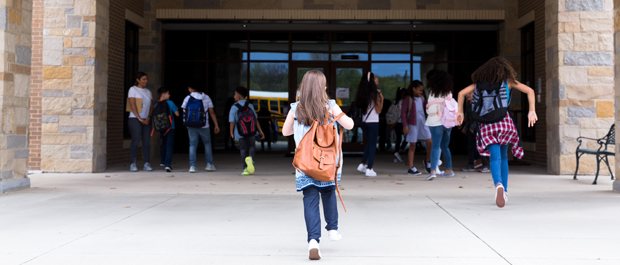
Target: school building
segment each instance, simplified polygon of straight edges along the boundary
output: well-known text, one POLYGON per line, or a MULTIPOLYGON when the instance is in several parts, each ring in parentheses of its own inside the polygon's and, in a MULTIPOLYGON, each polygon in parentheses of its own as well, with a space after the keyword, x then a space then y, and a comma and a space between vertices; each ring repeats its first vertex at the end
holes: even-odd
MULTIPOLYGON (((526 153, 524 161, 547 168, 549 174, 572 174, 575 169, 576 138, 581 136, 596 138, 603 137, 617 120, 615 66, 618 62, 615 33, 620 29, 619 0, 186 0, 0 0, 0 108, 0 192, 29 186, 28 172, 101 172, 109 165, 129 162, 129 136, 125 108, 127 93, 137 71, 147 72, 149 80, 148 87, 156 97, 156 89, 164 85, 171 90, 172 100, 179 105, 187 94, 187 83, 199 79, 214 103, 220 129, 227 127, 227 110, 236 85, 247 86, 257 98, 252 102, 277 120, 286 113, 288 104, 294 100, 297 85, 305 72, 311 69, 321 69, 328 77, 330 95, 346 108, 353 100, 362 72, 373 71, 380 79, 379 87, 389 100, 394 100, 396 89, 416 79, 426 82, 426 73, 432 69, 446 70, 454 77, 456 92, 470 84, 470 74, 489 58, 499 55, 506 57, 518 72, 520 81, 536 90, 536 109, 540 120, 534 128, 526 128, 528 104, 524 96, 515 93, 512 108, 526 153)), ((351 132, 344 150, 358 150, 362 145, 358 133, 351 132)), ((595 157, 582 158, 580 173, 595 173, 595 157)), ((224 131, 213 138, 215 154, 229 145, 224 131)), ((181 127, 177 136, 176 152, 187 152, 187 137, 181 127)), ((452 146, 457 150, 465 145, 463 135, 453 132, 452 146)), ((284 152, 292 150, 290 141, 279 139, 284 152)), ((158 137, 153 136, 151 153, 156 154, 158 137)))

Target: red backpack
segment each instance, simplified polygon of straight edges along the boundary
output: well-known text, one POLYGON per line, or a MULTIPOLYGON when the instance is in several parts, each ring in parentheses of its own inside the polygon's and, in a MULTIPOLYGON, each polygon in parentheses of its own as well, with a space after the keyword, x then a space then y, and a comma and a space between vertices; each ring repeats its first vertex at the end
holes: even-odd
POLYGON ((238 109, 237 114, 238 120, 236 125, 239 135, 243 137, 250 136, 254 136, 258 130, 256 128, 257 120, 256 116, 252 110, 249 106, 249 102, 247 100, 242 107, 239 103, 235 103, 238 109))

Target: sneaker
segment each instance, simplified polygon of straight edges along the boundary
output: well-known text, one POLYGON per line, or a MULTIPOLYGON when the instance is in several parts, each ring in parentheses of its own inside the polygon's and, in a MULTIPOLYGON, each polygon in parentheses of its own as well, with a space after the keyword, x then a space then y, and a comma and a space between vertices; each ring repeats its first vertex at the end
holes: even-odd
POLYGON ((397 152, 395 152, 394 155, 396 159, 400 162, 403 162, 401 155, 397 152))
POLYGON ((453 170, 452 172, 448 173, 443 172, 439 175, 437 176, 442 177, 451 177, 455 176, 455 174, 453 170))
POLYGON ((414 168, 410 168, 407 173, 409 175, 421 175, 422 173, 418 171, 416 167, 412 167, 414 168))
POLYGON ((398 159, 394 158, 394 163, 398 163, 399 162, 398 159))
POLYGON ((160 163, 159 167, 160 166, 161 167, 165 167, 165 164, 164 163, 160 163))
POLYGON ((430 181, 436 178, 436 173, 431 173, 427 178, 426 180, 430 181))
POLYGON ((366 169, 365 174, 365 176, 370 177, 376 177, 377 175, 377 173, 372 169, 366 169))
POLYGON ((246 161, 247 168, 246 168, 249 173, 252 174, 255 172, 255 168, 253 164, 253 160, 251 156, 249 156, 245 158, 245 163, 246 161))
POLYGON ((195 166, 190 166, 189 173, 196 173, 196 169, 195 166))
POLYGON ((475 170, 475 166, 471 166, 469 165, 467 166, 462 168, 459 170, 466 172, 474 172, 475 170))
POLYGON ((246 175, 250 175, 250 174, 247 169, 248 168, 244 169, 244 170, 241 175, 246 176, 246 175))
POLYGON ((430 174, 431 170, 431 163, 426 161, 427 160, 423 160, 423 164, 425 168, 426 173, 429 174, 430 174))
POLYGON ((165 171, 168 172, 172 172, 172 168, 170 167, 165 167, 165 171))
POLYGON ((315 239, 311 239, 308 244, 309 259, 312 260, 319 260, 321 257, 319 246, 319 244, 315 239))
POLYGON ((488 167, 484 167, 484 168, 478 170, 478 172, 483 173, 490 173, 490 169, 488 167))
POLYGON ((206 171, 215 171, 216 169, 211 163, 207 163, 206 167, 205 168, 206 171))
POLYGON ((138 170, 138 169, 135 162, 133 163, 131 163, 130 168, 130 172, 137 172, 138 170))
POLYGON ((482 166, 483 165, 481 160, 479 159, 480 160, 476 160, 474 166, 475 170, 476 169, 482 166))
POLYGON ((366 173, 367 169, 367 165, 360 164, 359 166, 358 164, 357 170, 362 173, 366 173))
POLYGON ((154 169, 150 166, 150 162, 149 164, 148 162, 144 164, 144 170, 147 171, 151 171, 154 169))
POLYGON ((507 194, 509 193, 505 191, 504 194, 504 201, 506 205, 507 203, 509 194, 507 194))
POLYGON ((337 231, 339 230, 329 230, 328 233, 329 239, 332 241, 337 241, 341 239, 342 237, 342 235, 337 231))
POLYGON ((496 191, 495 196, 496 204, 499 208, 503 208, 505 206, 506 202, 506 198, 503 185, 500 182, 496 187, 496 191))

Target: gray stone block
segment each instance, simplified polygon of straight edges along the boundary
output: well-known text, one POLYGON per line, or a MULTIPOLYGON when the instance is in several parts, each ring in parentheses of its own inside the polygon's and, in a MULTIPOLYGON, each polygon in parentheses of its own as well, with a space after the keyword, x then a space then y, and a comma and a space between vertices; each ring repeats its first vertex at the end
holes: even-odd
POLYGON ((0 184, 0 193, 16 190, 28 188, 30 187, 30 178, 26 177, 23 178, 9 179, 5 181, 1 181, 0 184))
POLYGON ((77 116, 91 116, 95 113, 94 112, 93 110, 81 109, 75 109, 77 110, 73 110, 72 115, 77 116))
POLYGON ((548 48, 547 49, 547 63, 549 63, 553 62, 554 58, 554 48, 552 47, 548 48))
POLYGON ((93 154, 91 153, 71 153, 70 156, 71 159, 92 159, 93 154))
POLYGON ((65 8, 65 14, 74 14, 74 8, 65 8))
POLYGON ((612 52, 564 52, 564 65, 571 66, 612 66, 614 61, 613 54, 612 52))
POLYGON ((70 150, 72 152, 92 152, 94 149, 95 148, 91 145, 71 145, 70 150))
POLYGON ((592 107, 568 107, 567 112, 568 117, 596 117, 596 108, 592 107))
POLYGON ((0 7, 0 30, 6 30, 7 28, 7 22, 8 20, 7 11, 6 7, 0 7))
POLYGON ((62 97, 64 96, 64 92, 61 90, 43 90, 42 95, 44 97, 62 97))
POLYGON ((16 159, 21 158, 25 158, 29 157, 29 149, 22 149, 20 150, 16 150, 14 153, 14 158, 16 159))
POLYGON ((87 66, 91 66, 95 65, 95 59, 93 58, 87 58, 86 60, 86 64, 87 66))
POLYGON ((58 133, 78 134, 86 133, 87 131, 86 127, 82 126, 59 126, 58 131, 58 133))
POLYGON ((45 123, 58 123, 59 120, 58 115, 43 115, 42 118, 42 122, 45 123))
POLYGON ((89 51, 89 49, 85 48, 66 48, 63 50, 63 54, 66 55, 88 55, 89 51))
POLYGON ((66 18, 66 27, 69 28, 80 28, 81 26, 82 20, 82 16, 74 15, 68 15, 66 18))
POLYGON ((27 148, 27 136, 25 135, 8 135, 6 139, 7 143, 6 142, 7 149, 16 149, 27 148))
POLYGON ((72 91, 66 90, 68 91, 64 91, 63 96, 66 97, 71 97, 73 95, 73 91, 72 91))
POLYGON ((358 0, 358 9, 390 9, 391 7, 391 1, 387 1, 367 0, 358 0))
POLYGON ((604 0, 566 0, 566 10, 569 11, 604 11, 604 0))
POLYGON ((82 23, 81 30, 81 36, 85 37, 88 36, 89 32, 89 28, 88 23, 82 23))
POLYGON ((559 85, 559 99, 566 99, 566 86, 564 85, 559 85))
POLYGON ((578 125, 580 124, 579 119, 580 118, 570 117, 568 118, 567 119, 567 124, 572 125, 578 125))
POLYGON ((183 5, 184 9, 220 9, 220 0, 184 0, 183 5))
POLYGON ((13 171, 11 170, 6 170, 4 171, 0 171, 0 180, 5 180, 12 179, 14 175, 13 176, 13 171))
POLYGON ((30 47, 26 47, 17 45, 15 46, 16 56, 16 60, 18 64, 27 65, 31 65, 31 63, 32 51, 30 47))

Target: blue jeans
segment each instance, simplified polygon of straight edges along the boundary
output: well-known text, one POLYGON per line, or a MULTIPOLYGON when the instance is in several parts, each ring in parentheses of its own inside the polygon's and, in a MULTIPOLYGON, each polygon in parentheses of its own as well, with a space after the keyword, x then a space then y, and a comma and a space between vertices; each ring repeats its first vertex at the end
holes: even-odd
POLYGON ((171 162, 173 154, 174 144, 175 129, 170 129, 166 134, 162 133, 160 135, 162 140, 160 152, 161 156, 161 163, 159 164, 163 164, 167 167, 171 167, 171 162))
POLYGON ((490 169, 495 186, 500 182, 504 187, 505 191, 507 191, 508 176, 509 172, 507 155, 508 145, 490 144, 492 145, 487 146, 487 149, 490 153, 490 169))
POLYGON ((362 129, 364 134, 368 140, 368 142, 365 148, 362 159, 362 163, 367 165, 369 170, 373 168, 374 161, 374 157, 376 152, 377 140, 379 128, 379 123, 364 123, 362 129))
POLYGON ((149 125, 144 125, 135 118, 129 118, 128 123, 129 128, 131 136, 130 157, 131 163, 135 163, 140 142, 142 139, 142 146, 143 156, 145 163, 150 163, 150 135, 152 127, 152 123, 149 123, 149 125))
POLYGON ((213 158, 211 146, 211 136, 209 128, 191 128, 187 128, 190 141, 189 153, 190 157, 190 166, 196 166, 196 152, 199 141, 199 138, 202 139, 204 146, 206 163, 213 164, 213 158))
POLYGON ((452 164, 451 153, 449 149, 450 138, 451 134, 451 129, 452 128, 448 129, 441 125, 439 126, 429 126, 430 131, 432 140, 431 157, 431 169, 435 170, 437 168, 439 159, 441 154, 443 154, 445 169, 448 170, 452 170, 452 164))
POLYGON ((319 197, 322 197, 324 217, 327 224, 325 228, 328 230, 338 230, 338 214, 335 187, 332 187, 320 189, 313 186, 309 186, 303 190, 304 215, 308 236, 307 240, 315 239, 318 242, 320 242, 321 232, 321 224, 319 204, 319 197))

